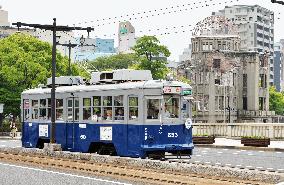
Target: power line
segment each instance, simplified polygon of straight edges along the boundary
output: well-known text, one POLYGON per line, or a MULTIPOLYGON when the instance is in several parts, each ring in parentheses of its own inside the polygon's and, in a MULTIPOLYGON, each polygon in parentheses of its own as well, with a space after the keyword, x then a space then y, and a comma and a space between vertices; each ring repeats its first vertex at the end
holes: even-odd
MULTIPOLYGON (((156 16, 160 16, 168 14, 178 13, 188 11, 192 11, 190 10, 213 6, 231 3, 235 2, 233 0, 229 0, 224 2, 220 2, 218 3, 212 2, 213 0, 206 0, 204 1, 195 2, 190 4, 185 4, 179 5, 163 8, 145 11, 141 12, 131 13, 124 15, 113 17, 106 18, 89 21, 87 21, 76 23, 79 25, 83 24, 94 23, 104 21, 110 21, 112 22, 104 23, 100 23, 94 26, 98 27, 110 24, 121 22, 121 19, 124 19, 124 21, 130 20, 129 21, 133 20, 149 18, 156 16), (115 20, 118 19, 120 20, 115 20)), ((238 2, 240 0, 234 0, 238 2)))
POLYGON ((52 31, 53 40, 52 53, 52 80, 51 99, 51 130, 50 143, 55 143, 55 85, 56 65, 56 50, 57 40, 56 42, 57 35, 56 37, 56 32, 64 31, 79 30, 86 30, 88 33, 94 30, 94 29, 89 27, 85 28, 80 27, 58 26, 56 23, 56 18, 53 19, 53 24, 51 25, 34 24, 30 24, 19 22, 13 23, 11 24, 17 26, 18 30, 23 26, 25 27, 29 27, 41 29, 48 30, 52 31))

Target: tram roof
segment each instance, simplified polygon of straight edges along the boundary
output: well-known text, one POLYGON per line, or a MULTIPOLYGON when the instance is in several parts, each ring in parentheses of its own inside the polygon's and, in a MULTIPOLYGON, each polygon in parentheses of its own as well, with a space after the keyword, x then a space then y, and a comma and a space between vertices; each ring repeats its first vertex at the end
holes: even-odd
MULTIPOLYGON (((186 89, 192 89, 192 87, 188 84, 182 82, 176 81, 155 80, 151 80, 147 81, 133 82, 128 82, 113 84, 109 84, 89 85, 80 85, 66 86, 62 86, 56 87, 56 92, 58 93, 73 92, 81 92, 96 91, 105 90, 134 89, 151 89, 162 88, 165 86, 179 86, 186 89)), ((46 94, 50 93, 51 88, 46 88, 38 87, 40 88, 29 89, 22 92, 22 94, 46 94)))

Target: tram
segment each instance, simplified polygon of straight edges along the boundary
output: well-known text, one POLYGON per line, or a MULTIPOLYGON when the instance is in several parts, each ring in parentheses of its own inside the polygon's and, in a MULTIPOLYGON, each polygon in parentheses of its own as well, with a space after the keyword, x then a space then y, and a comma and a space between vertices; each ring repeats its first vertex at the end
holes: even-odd
MULTIPOLYGON (((56 143, 60 144, 63 150, 94 153, 143 158, 153 156, 164 156, 166 152, 177 154, 191 155, 194 147, 192 142, 191 109, 192 89, 190 85, 177 81, 153 80, 150 71, 144 70, 116 70, 109 72, 97 72, 93 73, 89 84, 84 83, 83 79, 79 76, 75 77, 74 76, 56 77, 56 106, 55 139, 56 143)), ((50 143, 51 119, 51 80, 49 78, 46 86, 41 85, 37 88, 26 90, 21 94, 22 110, 22 143, 23 147, 32 148, 43 148, 44 143, 50 143)))

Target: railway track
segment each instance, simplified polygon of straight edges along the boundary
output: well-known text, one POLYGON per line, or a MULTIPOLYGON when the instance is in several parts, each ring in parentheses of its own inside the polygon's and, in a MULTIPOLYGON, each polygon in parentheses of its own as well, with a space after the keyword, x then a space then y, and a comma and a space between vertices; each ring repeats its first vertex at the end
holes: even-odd
POLYGON ((261 182, 247 181, 231 178, 213 177, 206 175, 183 173, 164 170, 155 170, 148 168, 140 168, 129 166, 125 166, 108 163, 96 163, 91 161, 85 160, 77 160, 54 157, 26 154, 13 154, 6 152, 0 152, 0 161, 16 164, 27 165, 35 166, 43 168, 49 168, 61 170, 67 170, 76 173, 80 173, 97 176, 101 176, 108 177, 116 179, 120 179, 132 182, 140 183, 145 184, 156 184, 160 185, 169 184, 192 185, 194 184, 199 185, 203 184, 218 185, 242 184, 263 185, 268 184, 261 182))

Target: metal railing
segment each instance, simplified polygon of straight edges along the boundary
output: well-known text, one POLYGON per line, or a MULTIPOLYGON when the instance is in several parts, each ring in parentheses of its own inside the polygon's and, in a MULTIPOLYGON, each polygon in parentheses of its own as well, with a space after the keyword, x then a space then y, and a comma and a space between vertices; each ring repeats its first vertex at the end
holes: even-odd
POLYGON ((218 137, 235 138, 240 138, 246 136, 252 136, 267 137, 271 139, 279 139, 284 140, 284 123, 232 123, 228 124, 220 123, 193 123, 193 135, 209 135, 218 137))

